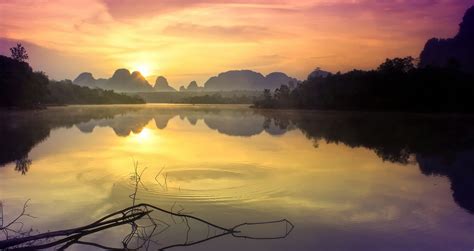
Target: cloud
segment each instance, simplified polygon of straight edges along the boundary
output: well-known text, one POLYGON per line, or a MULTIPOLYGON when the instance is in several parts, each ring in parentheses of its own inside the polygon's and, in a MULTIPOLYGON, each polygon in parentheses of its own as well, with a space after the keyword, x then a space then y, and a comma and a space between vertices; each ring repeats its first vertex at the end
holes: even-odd
POLYGON ((323 3, 315 4, 305 10, 305 14, 310 17, 316 17, 312 20, 320 20, 326 18, 335 18, 348 21, 347 26, 348 29, 364 29, 369 30, 374 27, 384 35, 391 35, 395 32, 406 35, 406 31, 411 33, 407 35, 420 35, 432 34, 433 31, 445 31, 451 27, 456 28, 454 24, 460 21, 460 18, 464 12, 472 3, 470 0, 354 0, 350 1, 335 1, 331 3, 323 3))
POLYGON ((261 26, 243 25, 226 26, 216 25, 208 26, 189 23, 178 23, 166 26, 161 34, 172 36, 183 37, 187 37, 194 40, 195 39, 203 38, 216 39, 219 41, 229 41, 234 42, 238 41, 243 42, 253 42, 265 38, 274 37, 277 33, 270 31, 269 28, 261 26))
POLYGON ((108 10, 111 16, 117 19, 125 19, 137 17, 151 16, 188 9, 195 7, 199 7, 217 5, 230 5, 234 7, 240 6, 243 7, 261 7, 259 8, 266 7, 274 8, 274 5, 283 2, 278 0, 274 1, 262 0, 234 0, 225 2, 217 0, 158 0, 160 1, 152 0, 102 0, 102 1, 108 10))
POLYGON ((270 55, 256 55, 249 59, 242 60, 241 62, 229 62, 228 64, 224 65, 230 69, 247 69, 259 71, 265 74, 272 72, 278 71, 286 67, 282 67, 290 58, 275 54, 270 55))
POLYGON ((72 79, 76 77, 80 71, 89 71, 92 69, 100 69, 101 67, 96 64, 98 60, 92 61, 83 57, 76 56, 60 51, 43 47, 30 42, 18 40, 14 40, 0 37, 0 55, 10 56, 9 48, 13 47, 17 43, 22 43, 26 49, 29 56, 28 62, 35 71, 43 71, 53 78, 58 80, 65 79, 72 79))

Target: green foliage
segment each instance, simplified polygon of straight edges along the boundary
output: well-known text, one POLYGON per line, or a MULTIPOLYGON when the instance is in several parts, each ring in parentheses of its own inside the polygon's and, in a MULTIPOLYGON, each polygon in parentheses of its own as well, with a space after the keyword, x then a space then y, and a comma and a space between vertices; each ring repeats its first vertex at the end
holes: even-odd
POLYGON ((333 110, 399 111, 426 112, 474 112, 474 77, 458 70, 454 67, 444 68, 415 68, 413 57, 388 59, 375 70, 369 71, 354 70, 343 74, 336 74, 325 77, 317 77, 309 79, 300 84, 287 95, 287 88, 278 88, 271 99, 267 96, 256 101, 254 107, 263 108, 287 108, 333 110))

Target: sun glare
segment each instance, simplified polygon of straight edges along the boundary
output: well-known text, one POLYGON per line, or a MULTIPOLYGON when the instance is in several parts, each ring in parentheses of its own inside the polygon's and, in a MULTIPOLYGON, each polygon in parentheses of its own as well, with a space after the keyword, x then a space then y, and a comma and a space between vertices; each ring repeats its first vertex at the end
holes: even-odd
POLYGON ((135 134, 135 135, 138 141, 144 141, 149 140, 152 135, 151 131, 149 130, 151 129, 145 128, 140 132, 141 133, 135 134))
POLYGON ((161 139, 160 135, 154 130, 149 128, 144 127, 141 131, 137 133, 133 132, 126 138, 127 143, 126 147, 130 149, 129 151, 134 151, 136 150, 143 151, 153 150, 155 145, 160 144, 161 140, 161 139))
POLYGON ((140 72, 144 77, 148 77, 151 73, 151 67, 147 64, 138 64, 134 67, 135 69, 135 70, 140 72))

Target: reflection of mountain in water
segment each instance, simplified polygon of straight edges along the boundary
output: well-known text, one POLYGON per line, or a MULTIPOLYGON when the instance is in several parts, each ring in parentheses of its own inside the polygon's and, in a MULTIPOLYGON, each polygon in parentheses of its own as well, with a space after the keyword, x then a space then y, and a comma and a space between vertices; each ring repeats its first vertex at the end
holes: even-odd
POLYGON ((312 113, 308 112, 294 113, 281 113, 264 113, 263 116, 272 121, 283 129, 294 126, 303 132, 309 139, 314 140, 317 147, 317 141, 324 140, 329 143, 342 144, 352 147, 363 147, 374 151, 382 160, 405 164, 411 161, 416 161, 424 175, 441 175, 446 176, 450 179, 454 199, 456 203, 470 212, 474 213, 474 152, 474 117, 468 116, 444 116, 393 114, 361 113, 312 113))
POLYGON ((210 128, 224 134, 234 136, 250 136, 259 134, 265 130, 272 134, 281 134, 281 131, 271 124, 264 125, 264 117, 253 113, 253 111, 245 109, 230 109, 224 110, 212 108, 203 109, 183 108, 158 109, 139 107, 92 107, 79 107, 55 108, 37 112, 22 112, 0 113, 0 118, 4 123, 0 123, 0 135, 3 142, 9 142, 0 146, 0 166, 13 162, 17 162, 18 169, 28 163, 28 154, 33 147, 48 137, 51 130, 62 127, 69 128, 75 125, 82 133, 92 133, 96 127, 111 127, 117 136, 126 137, 132 133, 140 133, 145 126, 153 119, 158 129, 165 129, 171 119, 177 116, 195 126, 200 119, 210 128))
POLYGON ((220 133, 232 136, 251 136, 260 134, 263 130, 262 125, 264 121, 263 117, 253 113, 252 111, 234 111, 229 113, 219 114, 210 114, 204 117, 204 121, 207 126, 212 129, 216 130, 220 133))
POLYGON ((28 171, 29 166, 32 162, 28 160, 28 154, 34 146, 49 136, 51 128, 43 123, 32 123, 29 121, 19 120, 11 121, 7 119, 1 118, 2 122, 0 125, 0 138, 2 142, 0 145, 0 167, 14 161, 16 162, 16 169, 24 174, 28 171))
MULTIPOLYGON (((65 109, 51 109, 42 111, 26 112, 4 112, 0 113, 0 137, 2 140, 2 144, 0 144, 0 167, 16 160, 17 164, 17 169, 19 164, 23 165, 28 158, 28 154, 34 146, 49 137, 51 130, 62 127, 69 128, 75 125, 98 119, 112 119, 115 115, 133 110, 135 109, 130 108, 112 109, 114 108, 103 109, 95 107, 72 107, 65 109)), ((85 132, 91 132, 96 125, 85 125, 82 130, 85 132)))
POLYGON ((329 143, 341 143, 351 147, 363 147, 373 150, 383 160, 402 163, 407 163, 411 154, 435 154, 444 153, 448 149, 453 150, 474 147, 474 117, 440 116, 366 113, 269 113, 263 115, 272 121, 282 129, 295 127, 301 130, 308 138, 316 141, 323 140, 329 143))
POLYGON ((92 120, 82 123, 75 124, 76 126, 81 132, 86 133, 92 133, 95 127, 109 127, 113 129, 117 136, 125 137, 130 135, 131 131, 136 134, 141 132, 143 128, 147 125, 150 119, 133 113, 129 114, 115 116, 113 119, 106 119, 92 120))
POLYGON ((458 205, 468 210, 472 213, 474 213, 474 181, 473 183, 474 175, 474 150, 472 147, 470 150, 438 156, 425 156, 421 155, 416 157, 423 175, 440 175, 447 176, 450 180, 453 193, 453 198, 458 205))
POLYGON ((291 130, 298 129, 317 145, 318 141, 323 140, 329 143, 342 144, 352 147, 363 147, 374 151, 382 160, 405 164, 411 162, 417 162, 423 174, 428 175, 436 174, 446 176, 450 179, 455 201, 464 208, 474 213, 474 186, 471 181, 474 180, 474 117, 464 116, 440 116, 366 113, 296 112, 283 111, 275 112, 266 111, 262 113, 247 109, 240 109, 233 107, 221 109, 213 107, 140 107, 75 107, 51 109, 45 111, 24 113, 1 113, 0 136, 5 143, 0 146, 0 166, 15 161, 17 170, 26 173, 31 162, 28 158, 28 154, 34 146, 49 136, 51 129, 76 126, 81 132, 90 133, 97 127, 111 127, 118 136, 127 137, 131 132, 138 133, 153 119, 158 129, 165 129, 171 119, 178 117, 195 126, 200 119, 208 128, 230 136, 250 137, 265 132, 271 135, 282 135, 291 130))

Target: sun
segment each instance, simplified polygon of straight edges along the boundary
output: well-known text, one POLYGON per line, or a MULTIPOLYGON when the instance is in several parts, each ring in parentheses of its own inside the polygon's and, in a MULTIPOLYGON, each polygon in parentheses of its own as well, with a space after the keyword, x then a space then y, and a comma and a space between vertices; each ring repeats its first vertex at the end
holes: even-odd
POLYGON ((142 63, 140 64, 138 64, 134 67, 136 71, 138 71, 143 75, 141 76, 148 77, 151 73, 151 69, 150 65, 142 63))

